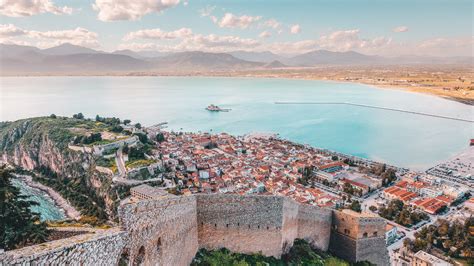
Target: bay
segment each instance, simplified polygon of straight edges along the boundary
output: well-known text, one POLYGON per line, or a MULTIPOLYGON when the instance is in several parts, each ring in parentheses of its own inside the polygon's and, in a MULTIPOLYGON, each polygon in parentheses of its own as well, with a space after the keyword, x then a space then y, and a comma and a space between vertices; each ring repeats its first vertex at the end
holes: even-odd
POLYGON ((68 116, 81 112, 87 117, 94 118, 96 114, 109 117, 114 116, 148 125, 167 121, 171 130, 223 132, 239 135, 255 132, 278 133, 280 137, 301 143, 414 169, 425 169, 458 153, 469 145, 469 139, 474 137, 473 123, 438 118, 398 112, 343 105, 276 105, 279 101, 347 102, 393 108, 472 120, 474 116, 474 107, 438 97, 390 89, 380 89, 361 84, 287 79, 185 77, 1 77, 0 92, 1 107, 0 120, 12 120, 52 114, 68 116), (205 110, 208 104, 216 104, 224 108, 232 108, 230 112, 213 113, 205 110))

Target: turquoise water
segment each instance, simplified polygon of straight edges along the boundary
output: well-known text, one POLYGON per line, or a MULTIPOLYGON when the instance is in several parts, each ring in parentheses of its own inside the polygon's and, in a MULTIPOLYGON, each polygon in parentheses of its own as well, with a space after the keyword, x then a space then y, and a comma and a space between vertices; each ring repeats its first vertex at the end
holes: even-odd
POLYGON ((22 195, 29 196, 28 200, 35 201, 40 205, 30 207, 32 211, 40 214, 41 220, 45 221, 46 220, 54 221, 55 220, 62 220, 66 218, 64 211, 57 206, 51 197, 50 197, 44 192, 38 189, 27 186, 27 184, 21 180, 17 179, 11 179, 13 185, 19 188, 22 195))
POLYGON ((469 123, 403 113, 352 106, 308 105, 275 105, 274 101, 295 101, 348 102, 388 107, 468 119, 474 119, 474 107, 432 96, 387 89, 377 89, 366 85, 317 81, 275 79, 181 77, 14 77, 1 79, 1 109, 0 120, 13 120, 27 117, 48 115, 52 113, 69 116, 82 111, 88 118, 96 115, 128 118, 146 125, 167 121, 172 130, 226 132, 234 134, 244 134, 252 132, 271 132, 294 141, 393 164, 418 169, 427 168, 440 161, 448 158, 467 147, 469 139, 473 137, 473 123, 469 123), (211 103, 233 110, 227 113, 212 113, 203 109, 211 103))

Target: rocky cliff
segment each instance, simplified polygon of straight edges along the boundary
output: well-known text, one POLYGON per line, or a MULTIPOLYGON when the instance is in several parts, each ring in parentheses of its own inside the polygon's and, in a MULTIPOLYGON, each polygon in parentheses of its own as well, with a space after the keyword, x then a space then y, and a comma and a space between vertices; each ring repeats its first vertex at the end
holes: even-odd
POLYGON ((67 145, 78 135, 83 134, 84 130, 94 127, 95 122, 78 119, 41 117, 21 120, 13 122, 4 122, 0 124, 0 157, 2 161, 14 166, 37 173, 37 180, 56 189, 85 215, 94 216, 104 220, 110 215, 114 216, 114 203, 116 199, 116 193, 112 190, 110 177, 95 170, 95 160, 94 155, 71 150, 67 145), (92 204, 98 208, 90 208, 78 205, 92 204))

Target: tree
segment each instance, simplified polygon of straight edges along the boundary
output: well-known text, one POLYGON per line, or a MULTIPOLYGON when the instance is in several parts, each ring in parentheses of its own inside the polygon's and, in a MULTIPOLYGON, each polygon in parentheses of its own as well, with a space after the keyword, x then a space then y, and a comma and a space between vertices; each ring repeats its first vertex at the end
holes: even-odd
POLYGON ((78 119, 84 119, 84 115, 81 113, 77 113, 79 114, 75 114, 74 113, 73 118, 78 119))
POLYGON ((125 119, 124 121, 123 119, 123 124, 127 125, 131 123, 131 120, 127 119, 125 119))
POLYGON ((139 129, 143 128, 142 127, 140 123, 136 123, 135 126, 135 128, 139 129))
POLYGON ((372 205, 369 207, 369 209, 370 211, 375 212, 377 211, 377 207, 372 205))
POLYGON ((124 130, 123 127, 122 127, 118 125, 114 125, 111 129, 111 131, 116 133, 120 133, 124 130))
POLYGON ((159 132, 156 136, 156 141, 160 143, 165 141, 165 138, 163 133, 161 132, 159 132))
POLYGON ((0 222, 0 249, 8 250, 23 246, 28 243, 40 243, 45 241, 49 232, 48 231, 45 223, 41 222, 38 214, 31 211, 30 207, 38 203, 26 199, 28 198, 20 194, 20 190, 11 183, 11 172, 4 167, 0 167, 0 222))
POLYGON ((58 117, 54 114, 52 114, 51 113, 50 118, 56 119, 58 117))
POLYGON ((361 209, 361 205, 359 201, 355 200, 351 203, 350 208, 352 210, 360 213, 362 211, 361 209))

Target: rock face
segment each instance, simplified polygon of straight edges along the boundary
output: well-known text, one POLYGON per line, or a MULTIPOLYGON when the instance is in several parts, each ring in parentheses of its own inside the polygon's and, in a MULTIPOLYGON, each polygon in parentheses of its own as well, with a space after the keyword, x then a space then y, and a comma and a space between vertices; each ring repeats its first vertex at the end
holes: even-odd
POLYGON ((95 170, 95 160, 92 154, 73 150, 68 148, 68 144, 75 137, 69 129, 81 124, 82 120, 64 119, 53 119, 46 117, 20 120, 14 122, 0 123, 0 162, 4 162, 27 170, 44 171, 54 174, 58 182, 67 179, 82 183, 86 189, 93 189, 97 199, 104 199, 106 210, 112 218, 114 215, 114 201, 111 197, 115 193, 109 193, 111 183, 107 175, 95 170))
POLYGON ((40 265, 61 264, 84 265, 115 265, 120 262, 130 265, 189 265, 199 248, 215 249, 225 247, 235 252, 250 253, 261 252, 265 255, 278 257, 292 246, 295 238, 304 238, 315 247, 324 250, 329 249, 341 257, 353 262, 367 260, 378 265, 388 265, 388 259, 384 236, 385 221, 381 218, 369 217, 355 213, 337 211, 299 204, 287 198, 276 196, 247 196, 220 194, 199 195, 190 196, 164 197, 157 200, 148 200, 121 204, 118 211, 121 227, 109 230, 105 233, 78 241, 75 237, 29 247, 0 254, 0 264, 36 264, 40 265))

